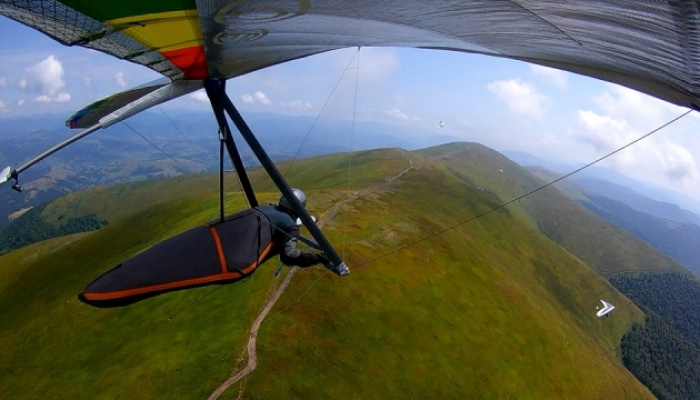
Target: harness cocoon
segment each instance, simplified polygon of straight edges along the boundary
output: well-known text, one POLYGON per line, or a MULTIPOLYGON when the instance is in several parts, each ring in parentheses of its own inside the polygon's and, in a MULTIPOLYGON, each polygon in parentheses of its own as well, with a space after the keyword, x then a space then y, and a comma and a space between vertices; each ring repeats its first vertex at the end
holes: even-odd
POLYGON ((95 307, 115 307, 124 306, 161 293, 211 284, 217 284, 234 282, 251 275, 269 254, 272 247, 271 226, 266 216, 253 210, 246 210, 226 217, 224 221, 219 221, 191 229, 157 244, 143 252, 128 259, 91 282, 78 297, 82 301, 95 307))

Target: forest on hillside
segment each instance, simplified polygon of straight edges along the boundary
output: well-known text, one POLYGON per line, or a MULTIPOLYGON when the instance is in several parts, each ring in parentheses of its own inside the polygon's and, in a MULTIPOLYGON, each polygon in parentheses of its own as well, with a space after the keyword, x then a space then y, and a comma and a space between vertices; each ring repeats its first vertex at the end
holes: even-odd
POLYGON ((679 273, 655 273, 634 275, 624 274, 613 277, 609 280, 615 287, 641 307, 650 310, 655 313, 665 321, 687 341, 700 348, 700 303, 700 283, 686 275, 679 273))
POLYGON ((684 339, 666 323, 652 312, 647 310, 644 324, 635 324, 622 338, 620 345, 624 365, 661 400, 684 399, 700 399, 700 350, 684 339))
POLYGON ((620 202, 602 196, 586 195, 592 202, 581 201, 580 204, 593 212, 645 241, 661 252, 683 263, 687 268, 696 272, 700 271, 700 227, 694 224, 677 222, 660 218, 635 210, 620 202))
POLYGON ((645 311, 646 316, 644 324, 636 324, 621 339, 620 348, 624 365, 660 399, 700 399, 700 310, 697 306, 700 302, 700 283, 687 275, 679 273, 657 273, 627 274, 613 276, 610 281, 613 285, 645 311))
POLYGON ((69 219, 57 227, 44 220, 41 213, 46 205, 33 208, 0 230, 0 254, 4 254, 8 252, 36 242, 74 233, 93 231, 98 229, 107 224, 107 221, 99 218, 94 214, 89 214, 79 217, 69 219))

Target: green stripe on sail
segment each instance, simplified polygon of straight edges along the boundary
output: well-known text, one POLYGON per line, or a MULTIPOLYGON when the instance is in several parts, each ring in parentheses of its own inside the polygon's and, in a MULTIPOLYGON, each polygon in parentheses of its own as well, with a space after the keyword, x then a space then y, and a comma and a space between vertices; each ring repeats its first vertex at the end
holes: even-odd
POLYGON ((196 10, 196 0, 101 0, 97 1, 93 0, 60 0, 61 3, 96 20, 103 22, 121 18, 137 16, 140 15, 175 11, 196 10))

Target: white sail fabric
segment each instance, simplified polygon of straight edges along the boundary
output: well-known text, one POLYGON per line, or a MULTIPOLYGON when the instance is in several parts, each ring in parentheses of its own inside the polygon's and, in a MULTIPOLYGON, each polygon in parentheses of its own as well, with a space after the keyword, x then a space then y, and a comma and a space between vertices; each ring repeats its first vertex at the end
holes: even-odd
POLYGON ((615 309, 615 307, 609 303, 603 300, 601 300, 602 304, 603 304, 603 308, 599 309, 596 315, 600 318, 601 317, 605 316, 615 309))

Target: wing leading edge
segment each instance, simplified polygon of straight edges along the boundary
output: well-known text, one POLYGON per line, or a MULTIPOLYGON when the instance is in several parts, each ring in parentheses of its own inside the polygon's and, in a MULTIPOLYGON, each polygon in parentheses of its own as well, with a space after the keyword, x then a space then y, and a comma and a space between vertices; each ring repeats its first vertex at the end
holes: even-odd
POLYGON ((227 79, 280 63, 339 48, 362 46, 412 47, 463 51, 520 60, 569 71, 620 84, 682 106, 700 109, 700 8, 694 0, 660 2, 656 0, 472 0, 445 0, 438 3, 413 0, 390 2, 299 0, 105 0, 98 2, 87 0, 0 0, 0 13, 41 31, 65 44, 87 47, 148 67, 173 80, 227 79))
POLYGON ((191 80, 170 82, 166 79, 160 79, 138 87, 116 94, 91 104, 77 112, 66 121, 66 126, 70 128, 86 128, 98 123, 105 128, 115 123, 128 118, 140 112, 152 107, 203 88, 203 82, 191 80))

